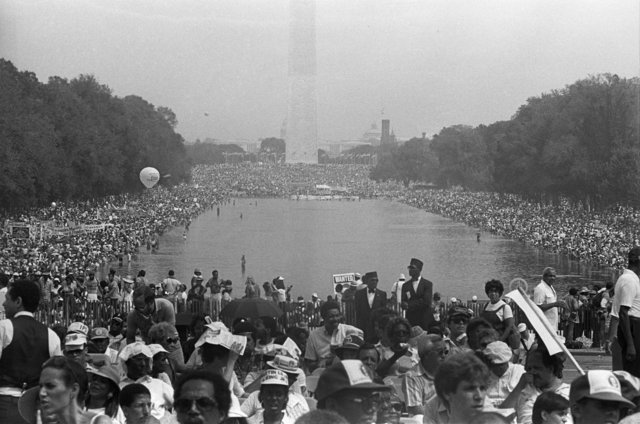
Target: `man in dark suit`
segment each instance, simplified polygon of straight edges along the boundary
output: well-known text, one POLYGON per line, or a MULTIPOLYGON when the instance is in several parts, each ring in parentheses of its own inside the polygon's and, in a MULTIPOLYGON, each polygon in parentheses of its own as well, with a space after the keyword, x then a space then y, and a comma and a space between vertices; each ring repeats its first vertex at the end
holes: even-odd
POLYGON ((386 306, 387 295, 384 291, 377 289, 378 279, 377 272, 367 272, 362 279, 367 288, 366 290, 357 290, 355 294, 355 300, 356 326, 364 331, 364 340, 369 341, 375 337, 371 316, 373 310, 386 306))
POLYGON ((433 283, 421 277, 421 273, 423 266, 423 262, 413 257, 408 268, 411 278, 403 284, 401 294, 401 307, 406 310, 406 317, 412 326, 420 326, 426 331, 433 320, 432 305, 432 301, 433 283))

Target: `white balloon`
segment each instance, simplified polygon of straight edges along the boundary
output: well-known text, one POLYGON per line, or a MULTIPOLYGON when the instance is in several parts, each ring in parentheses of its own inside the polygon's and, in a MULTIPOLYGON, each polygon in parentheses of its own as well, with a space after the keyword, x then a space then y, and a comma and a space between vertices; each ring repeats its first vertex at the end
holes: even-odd
POLYGON ((52 202, 51 205, 52 208, 55 208, 57 206, 56 203, 57 202, 52 202))
POLYGON ((156 185, 160 178, 160 174, 158 170, 152 167, 147 167, 143 169, 139 173, 140 180, 147 188, 151 188, 156 185))

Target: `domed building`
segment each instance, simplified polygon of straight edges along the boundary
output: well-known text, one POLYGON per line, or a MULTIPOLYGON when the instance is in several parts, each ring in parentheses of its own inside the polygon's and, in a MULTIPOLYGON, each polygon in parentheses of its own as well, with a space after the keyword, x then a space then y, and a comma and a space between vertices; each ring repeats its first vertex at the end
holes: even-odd
POLYGON ((382 131, 378 128, 375 122, 371 124, 371 128, 364 132, 360 140, 362 142, 368 143, 372 145, 377 146, 381 144, 382 131))

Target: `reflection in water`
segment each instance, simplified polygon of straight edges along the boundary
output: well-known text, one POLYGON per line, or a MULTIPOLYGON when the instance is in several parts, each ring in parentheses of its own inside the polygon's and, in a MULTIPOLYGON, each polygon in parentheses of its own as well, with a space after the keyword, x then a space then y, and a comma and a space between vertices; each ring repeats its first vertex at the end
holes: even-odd
MULTIPOLYGON (((581 286, 594 282, 603 283, 612 279, 610 272, 591 268, 562 256, 543 252, 518 242, 483 233, 478 241, 478 229, 399 203, 380 200, 344 201, 297 201, 277 199, 261 199, 258 205, 253 199, 237 199, 232 203, 210 211, 192 222, 184 240, 182 227, 162 236, 161 248, 154 254, 142 250, 136 263, 131 263, 131 273, 144 268, 150 281, 155 282, 164 279, 169 269, 174 269, 179 280, 187 283, 195 267, 201 268, 206 280, 216 268, 222 278, 234 281, 236 297, 244 294, 244 276, 253 276, 258 284, 280 275, 284 276, 287 285, 294 284, 293 296, 303 295, 308 299, 313 291, 324 297, 331 293, 331 275, 335 273, 377 271, 380 278, 379 288, 388 291, 401 272, 405 273, 411 256, 424 260, 423 277, 434 282, 434 291, 468 300, 474 294, 484 299, 483 283, 493 278, 501 279, 508 290, 508 282, 517 276, 526 279, 531 290, 536 283, 544 266, 555 266, 559 276, 558 287, 560 292, 566 292, 566 284, 581 286)), ((126 267, 118 273, 127 273, 126 267)))

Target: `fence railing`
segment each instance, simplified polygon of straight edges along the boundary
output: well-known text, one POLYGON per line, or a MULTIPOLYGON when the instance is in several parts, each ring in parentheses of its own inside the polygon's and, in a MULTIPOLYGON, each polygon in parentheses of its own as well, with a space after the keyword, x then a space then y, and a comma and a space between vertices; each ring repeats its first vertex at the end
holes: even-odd
MULTIPOLYGON (((35 315, 39 321, 49 326, 58 324, 66 326, 75 321, 81 321, 91 327, 106 327, 115 314, 126 314, 132 310, 132 302, 122 301, 89 301, 68 296, 42 302, 35 315)), ((302 305, 295 302, 283 302, 278 303, 284 314, 278 321, 278 325, 283 329, 294 326, 310 328, 316 328, 323 324, 319 307, 313 307, 307 304, 302 305)), ((188 326, 193 316, 197 314, 209 315, 214 321, 220 319, 220 312, 229 301, 212 299, 201 301, 188 301, 169 299, 173 303, 176 313, 177 326, 182 327, 188 326)), ((573 325, 574 336, 569 339, 584 337, 593 340, 594 345, 598 345, 603 341, 606 315, 589 307, 583 307, 578 312, 579 323, 573 325)), ((354 325, 356 321, 354 302, 342 302, 342 310, 345 323, 354 325)), ((475 301, 459 302, 458 305, 468 308, 474 316, 479 316, 488 302, 484 301, 475 301)), ((526 318, 515 304, 511 303, 515 323, 526 322, 526 318)), ((447 312, 451 304, 446 304, 440 311, 440 322, 443 327, 447 320, 447 312)), ((560 335, 567 337, 565 323, 561 321, 560 335)), ((231 328, 233 319, 223 318, 222 321, 231 328)), ((395 304, 390 308, 402 315, 403 311, 395 304)), ((0 319, 5 318, 3 312, 0 312, 0 319)))

